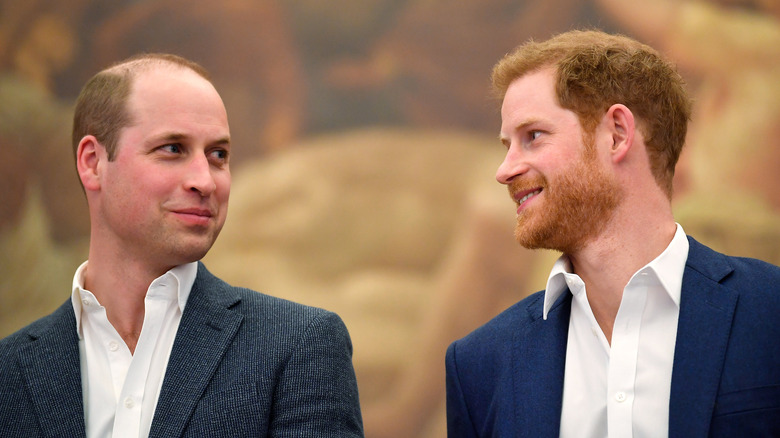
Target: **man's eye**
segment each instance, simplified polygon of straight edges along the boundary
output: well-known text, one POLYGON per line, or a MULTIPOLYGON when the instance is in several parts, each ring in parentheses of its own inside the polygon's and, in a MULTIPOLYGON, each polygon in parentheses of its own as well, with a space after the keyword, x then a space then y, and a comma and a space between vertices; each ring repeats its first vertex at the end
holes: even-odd
POLYGON ((164 151, 177 154, 181 152, 181 145, 177 144, 168 144, 163 146, 159 149, 165 150, 164 151))
POLYGON ((218 160, 222 161, 226 161, 228 156, 228 151, 223 149, 216 149, 210 152, 211 156, 218 160))
POLYGON ((541 136, 542 134, 542 132, 537 130, 533 131, 530 131, 529 135, 531 140, 535 140, 541 136))

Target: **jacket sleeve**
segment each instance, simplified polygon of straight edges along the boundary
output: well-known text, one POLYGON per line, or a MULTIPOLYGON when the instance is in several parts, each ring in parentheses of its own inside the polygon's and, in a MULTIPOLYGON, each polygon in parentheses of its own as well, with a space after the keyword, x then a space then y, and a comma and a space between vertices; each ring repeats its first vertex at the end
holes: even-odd
POLYGON ((352 344, 346 327, 338 315, 330 312, 322 312, 311 322, 285 365, 274 393, 269 436, 276 437, 363 437, 363 430, 356 378, 352 362, 352 344))

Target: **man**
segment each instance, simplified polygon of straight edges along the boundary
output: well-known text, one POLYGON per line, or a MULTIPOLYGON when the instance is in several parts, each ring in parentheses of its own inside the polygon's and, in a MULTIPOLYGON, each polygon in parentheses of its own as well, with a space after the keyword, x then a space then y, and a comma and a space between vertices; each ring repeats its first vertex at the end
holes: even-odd
POLYGON ((715 252, 685 235, 681 226, 675 223, 670 206, 674 168, 684 142, 691 104, 679 75, 655 50, 628 38, 594 31, 572 31, 543 42, 527 42, 496 64, 492 78, 495 91, 503 98, 500 140, 508 150, 496 178, 507 187, 517 207, 516 239, 527 248, 551 248, 564 253, 553 267, 545 291, 529 296, 448 348, 446 357, 448 430, 451 437, 502 436, 629 437, 780 436, 780 272, 780 268, 757 260, 731 257, 715 252))
POLYGON ((363 435, 355 375, 351 361, 351 344, 346 328, 336 314, 230 286, 214 276, 199 261, 213 244, 225 220, 230 189, 230 137, 225 107, 205 72, 199 65, 173 55, 151 54, 132 58, 98 73, 84 87, 75 108, 73 139, 77 170, 88 201, 91 229, 88 260, 75 273, 72 297, 59 310, 0 341, 0 428, 3 436, 114 437, 296 436, 341 437, 363 435))

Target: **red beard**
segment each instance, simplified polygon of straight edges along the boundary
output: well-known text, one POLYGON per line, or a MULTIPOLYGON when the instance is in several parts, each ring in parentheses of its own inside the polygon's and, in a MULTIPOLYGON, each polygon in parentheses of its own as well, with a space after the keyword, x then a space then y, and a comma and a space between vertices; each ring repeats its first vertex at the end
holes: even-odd
POLYGON ((582 248, 588 240, 596 237, 602 232, 622 198, 622 188, 596 165, 595 158, 588 153, 584 153, 581 160, 571 169, 550 182, 541 176, 528 180, 513 181, 508 187, 510 194, 514 197, 515 193, 535 187, 542 187, 542 191, 533 204, 521 211, 517 218, 515 237, 520 244, 529 249, 551 249, 570 254, 582 248))

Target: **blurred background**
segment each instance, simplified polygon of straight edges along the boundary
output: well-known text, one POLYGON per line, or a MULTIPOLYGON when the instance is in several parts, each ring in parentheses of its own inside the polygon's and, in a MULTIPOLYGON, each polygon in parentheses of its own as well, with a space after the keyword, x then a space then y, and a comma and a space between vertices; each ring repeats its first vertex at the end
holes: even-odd
POLYGON ((489 98, 489 74, 495 61, 528 38, 543 39, 567 29, 595 27, 628 34, 661 50, 677 63, 696 99, 694 117, 675 181, 675 215, 686 231, 717 250, 780 263, 780 3, 775 0, 628 1, 622 0, 332 0, 25 0, 0 0, 0 336, 5 336, 69 300, 73 272, 86 257, 88 230, 86 204, 74 170, 70 139, 72 105, 84 81, 107 65, 141 51, 169 51, 196 60, 211 71, 228 110, 233 138, 233 190, 227 224, 205 262, 214 273, 231 283, 338 312, 351 332, 367 437, 445 437, 444 354, 447 345, 530 293, 543 288, 556 253, 524 251, 513 241, 514 208, 503 187, 493 179, 504 150, 496 138, 500 124, 497 102, 489 98))

